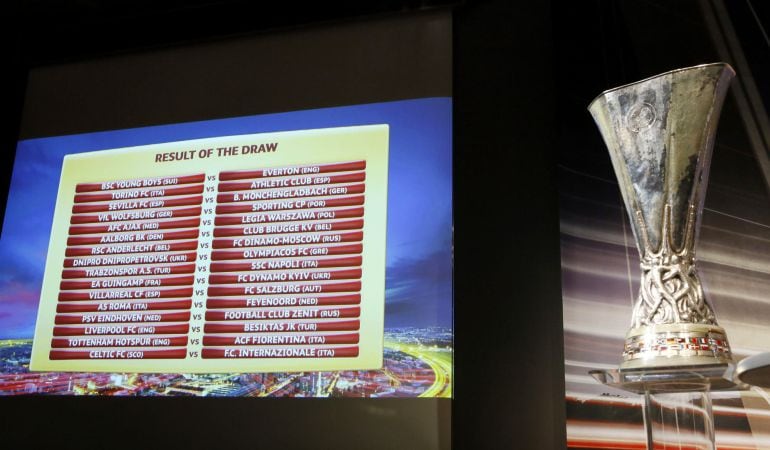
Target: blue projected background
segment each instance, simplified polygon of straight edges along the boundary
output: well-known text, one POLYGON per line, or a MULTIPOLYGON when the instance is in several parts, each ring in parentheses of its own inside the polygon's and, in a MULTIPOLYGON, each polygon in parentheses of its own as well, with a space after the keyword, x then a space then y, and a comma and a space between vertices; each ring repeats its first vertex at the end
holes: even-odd
POLYGON ((451 397, 452 328, 452 210, 451 99, 442 97, 310 110, 26 140, 18 144, 0 242, 0 395, 31 393, 137 395, 239 395, 262 396, 435 396, 451 397), (151 144, 222 136, 385 123, 390 126, 386 279, 385 338, 385 366, 381 371, 301 374, 243 374, 184 376, 177 374, 37 374, 27 369, 63 157, 68 154, 151 144), (172 388, 193 383, 203 389, 172 388))

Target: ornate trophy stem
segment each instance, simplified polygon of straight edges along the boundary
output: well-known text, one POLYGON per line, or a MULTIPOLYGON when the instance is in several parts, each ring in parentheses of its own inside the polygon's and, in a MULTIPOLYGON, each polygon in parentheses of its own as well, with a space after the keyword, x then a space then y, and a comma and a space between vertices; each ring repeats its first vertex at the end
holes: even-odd
POLYGON ((690 205, 685 226, 685 240, 681 249, 674 249, 670 238, 671 206, 667 203, 664 207, 663 234, 665 238, 658 249, 654 250, 645 231, 641 211, 636 212, 637 221, 642 231, 641 267, 642 271, 639 299, 634 310, 632 328, 667 323, 700 323, 717 325, 712 309, 705 299, 702 287, 695 268, 694 249, 694 234, 696 214, 694 205, 690 205))
POLYGON ((723 329, 718 325, 697 273, 695 251, 717 122, 726 91, 734 72, 727 64, 717 63, 676 70, 604 92, 592 102, 589 108, 609 150, 640 255, 641 285, 633 312, 631 327, 626 337, 621 370, 723 364, 731 362, 730 349, 723 329))

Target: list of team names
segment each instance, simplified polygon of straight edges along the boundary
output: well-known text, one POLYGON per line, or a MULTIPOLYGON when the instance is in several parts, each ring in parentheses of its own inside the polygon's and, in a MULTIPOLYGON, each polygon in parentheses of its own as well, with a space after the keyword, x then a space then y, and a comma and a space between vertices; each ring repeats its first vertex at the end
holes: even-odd
POLYGON ((358 356, 361 307, 361 288, 366 166, 365 160, 339 163, 221 172, 219 177, 215 224, 208 284, 202 354, 202 358, 341 358, 358 356))
POLYGON ((54 360, 188 359, 351 358, 359 356, 366 160, 350 161, 86 183, 76 185, 58 297, 49 359, 54 360))
POLYGON ((205 174, 199 173, 181 176, 109 181, 97 183, 81 183, 76 186, 59 292, 50 355, 50 360, 91 359, 185 359, 203 198, 205 174))

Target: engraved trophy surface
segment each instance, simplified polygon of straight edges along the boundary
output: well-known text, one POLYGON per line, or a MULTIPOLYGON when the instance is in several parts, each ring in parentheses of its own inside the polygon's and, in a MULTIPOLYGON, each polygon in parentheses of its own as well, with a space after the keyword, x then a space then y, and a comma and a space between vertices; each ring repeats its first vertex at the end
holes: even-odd
POLYGON ((728 85, 735 73, 728 64, 716 63, 675 70, 634 83, 605 91, 590 104, 589 109, 607 145, 640 255, 641 285, 633 311, 631 327, 626 336, 620 370, 627 370, 732 363, 731 353, 724 329, 719 327, 698 275, 695 254, 717 123, 728 85))

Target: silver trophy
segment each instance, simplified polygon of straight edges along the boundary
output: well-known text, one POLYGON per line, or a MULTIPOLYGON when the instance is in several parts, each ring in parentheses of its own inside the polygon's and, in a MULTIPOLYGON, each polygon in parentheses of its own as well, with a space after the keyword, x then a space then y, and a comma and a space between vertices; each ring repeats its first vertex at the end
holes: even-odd
POLYGON ((728 64, 716 63, 675 70, 637 82, 606 91, 590 104, 589 109, 608 148, 640 255, 641 285, 633 311, 631 327, 626 336, 620 371, 731 364, 732 358, 725 331, 718 324, 697 272, 695 252, 717 123, 728 86, 735 73, 728 64))

